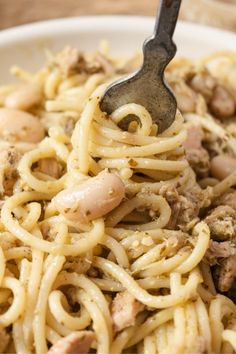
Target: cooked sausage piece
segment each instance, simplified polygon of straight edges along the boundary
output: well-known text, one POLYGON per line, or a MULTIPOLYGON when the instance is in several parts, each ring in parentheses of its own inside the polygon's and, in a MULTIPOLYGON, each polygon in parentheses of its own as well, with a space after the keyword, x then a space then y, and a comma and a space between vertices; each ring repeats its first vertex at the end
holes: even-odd
POLYGON ((202 147, 203 148, 198 149, 194 149, 186 150, 186 157, 190 165, 198 177, 202 178, 207 177, 209 173, 210 163, 210 159, 207 150, 202 147))
POLYGON ((73 332, 65 337, 57 341, 50 349, 47 354, 85 354, 89 351, 91 344, 95 338, 94 332, 90 331, 81 331, 79 332, 73 332))
POLYGON ((57 55, 55 62, 56 64, 59 68, 62 74, 66 77, 67 77, 77 72, 78 67, 80 59, 80 54, 78 50, 79 49, 67 47, 62 52, 57 55))
POLYGON ((29 113, 14 109, 8 108, 0 108, 0 138, 7 139, 32 143, 37 143, 41 141, 44 137, 44 130, 43 126, 38 118, 29 113))
POLYGON ((93 177, 77 186, 66 189, 59 193, 54 199, 56 208, 67 218, 70 220, 85 223, 105 215, 118 206, 124 197, 125 193, 125 188, 121 179, 115 174, 107 172, 101 172, 97 177, 93 177))
POLYGON ((28 110, 34 106, 39 105, 42 99, 42 94, 39 88, 35 85, 24 85, 13 92, 7 96, 5 103, 5 106, 9 108, 13 108, 21 110, 28 110))
POLYGON ((236 170, 236 158, 230 156, 225 154, 221 154, 223 155, 218 155, 213 158, 210 163, 210 169, 212 176, 220 180, 222 180, 232 173, 236 170))

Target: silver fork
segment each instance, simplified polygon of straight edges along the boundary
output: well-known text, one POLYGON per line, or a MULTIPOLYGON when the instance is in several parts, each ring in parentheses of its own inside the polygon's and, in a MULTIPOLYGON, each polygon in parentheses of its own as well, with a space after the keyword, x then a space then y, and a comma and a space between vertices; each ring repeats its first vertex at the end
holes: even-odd
MULTIPOLYGON (((174 95, 164 79, 164 69, 174 56, 176 52, 176 46, 172 39, 178 16, 181 0, 161 0, 160 8, 157 14, 154 34, 143 43, 143 63, 141 67, 138 71, 131 75, 115 82, 108 87, 100 103, 101 110, 110 114, 115 110, 121 106, 128 103, 136 103, 145 107, 150 114, 153 120, 158 126, 158 133, 161 133, 171 125, 175 118, 177 105, 174 95)), ((131 121, 136 120, 140 124, 139 118, 133 115, 128 115, 121 121, 119 125, 123 130, 127 130, 131 121)))

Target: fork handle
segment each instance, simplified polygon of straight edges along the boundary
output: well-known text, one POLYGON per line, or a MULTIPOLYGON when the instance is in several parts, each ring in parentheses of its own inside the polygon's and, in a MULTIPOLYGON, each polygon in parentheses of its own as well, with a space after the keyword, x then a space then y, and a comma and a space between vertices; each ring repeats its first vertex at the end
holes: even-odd
POLYGON ((181 0, 161 0, 160 5, 158 12, 155 26, 154 31, 154 35, 153 39, 160 41, 162 38, 163 35, 165 40, 166 36, 167 36, 171 39, 173 35, 177 20, 181 3, 181 0))
POLYGON ((157 72, 162 73, 164 69, 174 56, 176 52, 176 46, 172 39, 178 16, 181 3, 181 0, 161 0, 158 12, 153 35, 146 40, 143 45, 144 59, 143 67, 147 69, 148 72, 157 72), (152 70, 148 69, 152 66, 152 70))

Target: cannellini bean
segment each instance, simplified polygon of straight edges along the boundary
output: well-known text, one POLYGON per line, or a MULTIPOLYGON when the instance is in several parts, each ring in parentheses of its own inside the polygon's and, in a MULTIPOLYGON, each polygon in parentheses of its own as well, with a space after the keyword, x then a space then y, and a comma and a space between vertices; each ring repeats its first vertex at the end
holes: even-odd
POLYGON ((8 95, 5 101, 5 106, 9 108, 13 108, 21 110, 27 110, 41 103, 42 98, 42 94, 40 88, 35 85, 25 85, 8 95))
POLYGON ((177 85, 174 87, 174 91, 177 102, 177 105, 181 112, 186 113, 191 112, 195 112, 196 106, 196 100, 197 96, 195 92, 189 87, 186 85, 177 85))
POLYGON ((38 118, 28 113, 19 110, 8 108, 0 108, 0 138, 27 142, 36 143, 42 140, 45 134, 43 126, 38 118))
POLYGON ((103 216, 118 206, 124 197, 125 193, 125 188, 121 179, 115 174, 103 171, 97 176, 92 178, 77 186, 66 189, 58 194, 54 199, 56 208, 67 218, 70 220, 85 223, 89 221, 103 216))
POLYGON ((235 104, 232 95, 223 86, 217 85, 214 91, 212 98, 210 102, 210 108, 213 114, 217 117, 222 119, 230 117, 234 114, 235 110, 235 104))
POLYGON ((200 73, 202 74, 197 74, 191 79, 190 84, 191 88, 195 91, 200 93, 207 99, 211 98, 213 94, 213 90, 217 83, 216 81, 210 74, 206 73, 200 73))
POLYGON ((222 180, 232 173, 235 169, 236 171, 236 158, 234 158, 228 155, 224 154, 214 157, 211 161, 210 170, 213 177, 218 178, 216 179, 222 180))

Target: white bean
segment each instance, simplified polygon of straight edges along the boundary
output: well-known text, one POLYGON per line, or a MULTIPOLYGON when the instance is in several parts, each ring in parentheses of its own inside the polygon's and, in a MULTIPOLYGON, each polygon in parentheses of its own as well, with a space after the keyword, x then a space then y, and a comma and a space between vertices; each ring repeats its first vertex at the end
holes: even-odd
POLYGON ((0 137, 7 140, 18 141, 22 141, 26 142, 35 143, 39 142, 43 139, 45 134, 43 126, 38 118, 28 113, 19 110, 8 108, 0 108, 0 137))
POLYGON ((212 97, 213 93, 213 91, 217 83, 216 79, 211 76, 208 72, 204 72, 202 73, 197 74, 191 79, 190 84, 191 88, 195 91, 200 93, 208 100, 212 97))
POLYGON ((101 172, 98 176, 94 177, 77 186, 69 188, 59 193, 54 199, 56 208, 67 218, 70 220, 85 223, 89 221, 103 216, 118 206, 124 197, 125 193, 125 188, 121 179, 115 174, 107 172, 101 172))
POLYGON ((210 108, 213 114, 217 117, 221 119, 224 119, 230 117, 234 114, 235 110, 235 105, 234 100, 231 94, 225 87, 218 85, 217 85, 214 91, 212 98, 210 102, 210 108))
POLYGON ((228 155, 224 154, 214 157, 211 161, 211 164, 210 168, 212 176, 220 180, 222 180, 232 173, 236 170, 236 158, 234 158, 228 155))
POLYGON ((8 95, 5 101, 5 106, 9 108, 13 108, 21 110, 28 110, 34 106, 39 105, 42 99, 42 94, 39 88, 35 85, 25 85, 8 95))
POLYGON ((174 91, 177 102, 177 105, 181 112, 186 113, 191 112, 195 112, 196 108, 196 100, 197 96, 195 92, 189 87, 186 85, 177 85, 174 87, 174 91))

